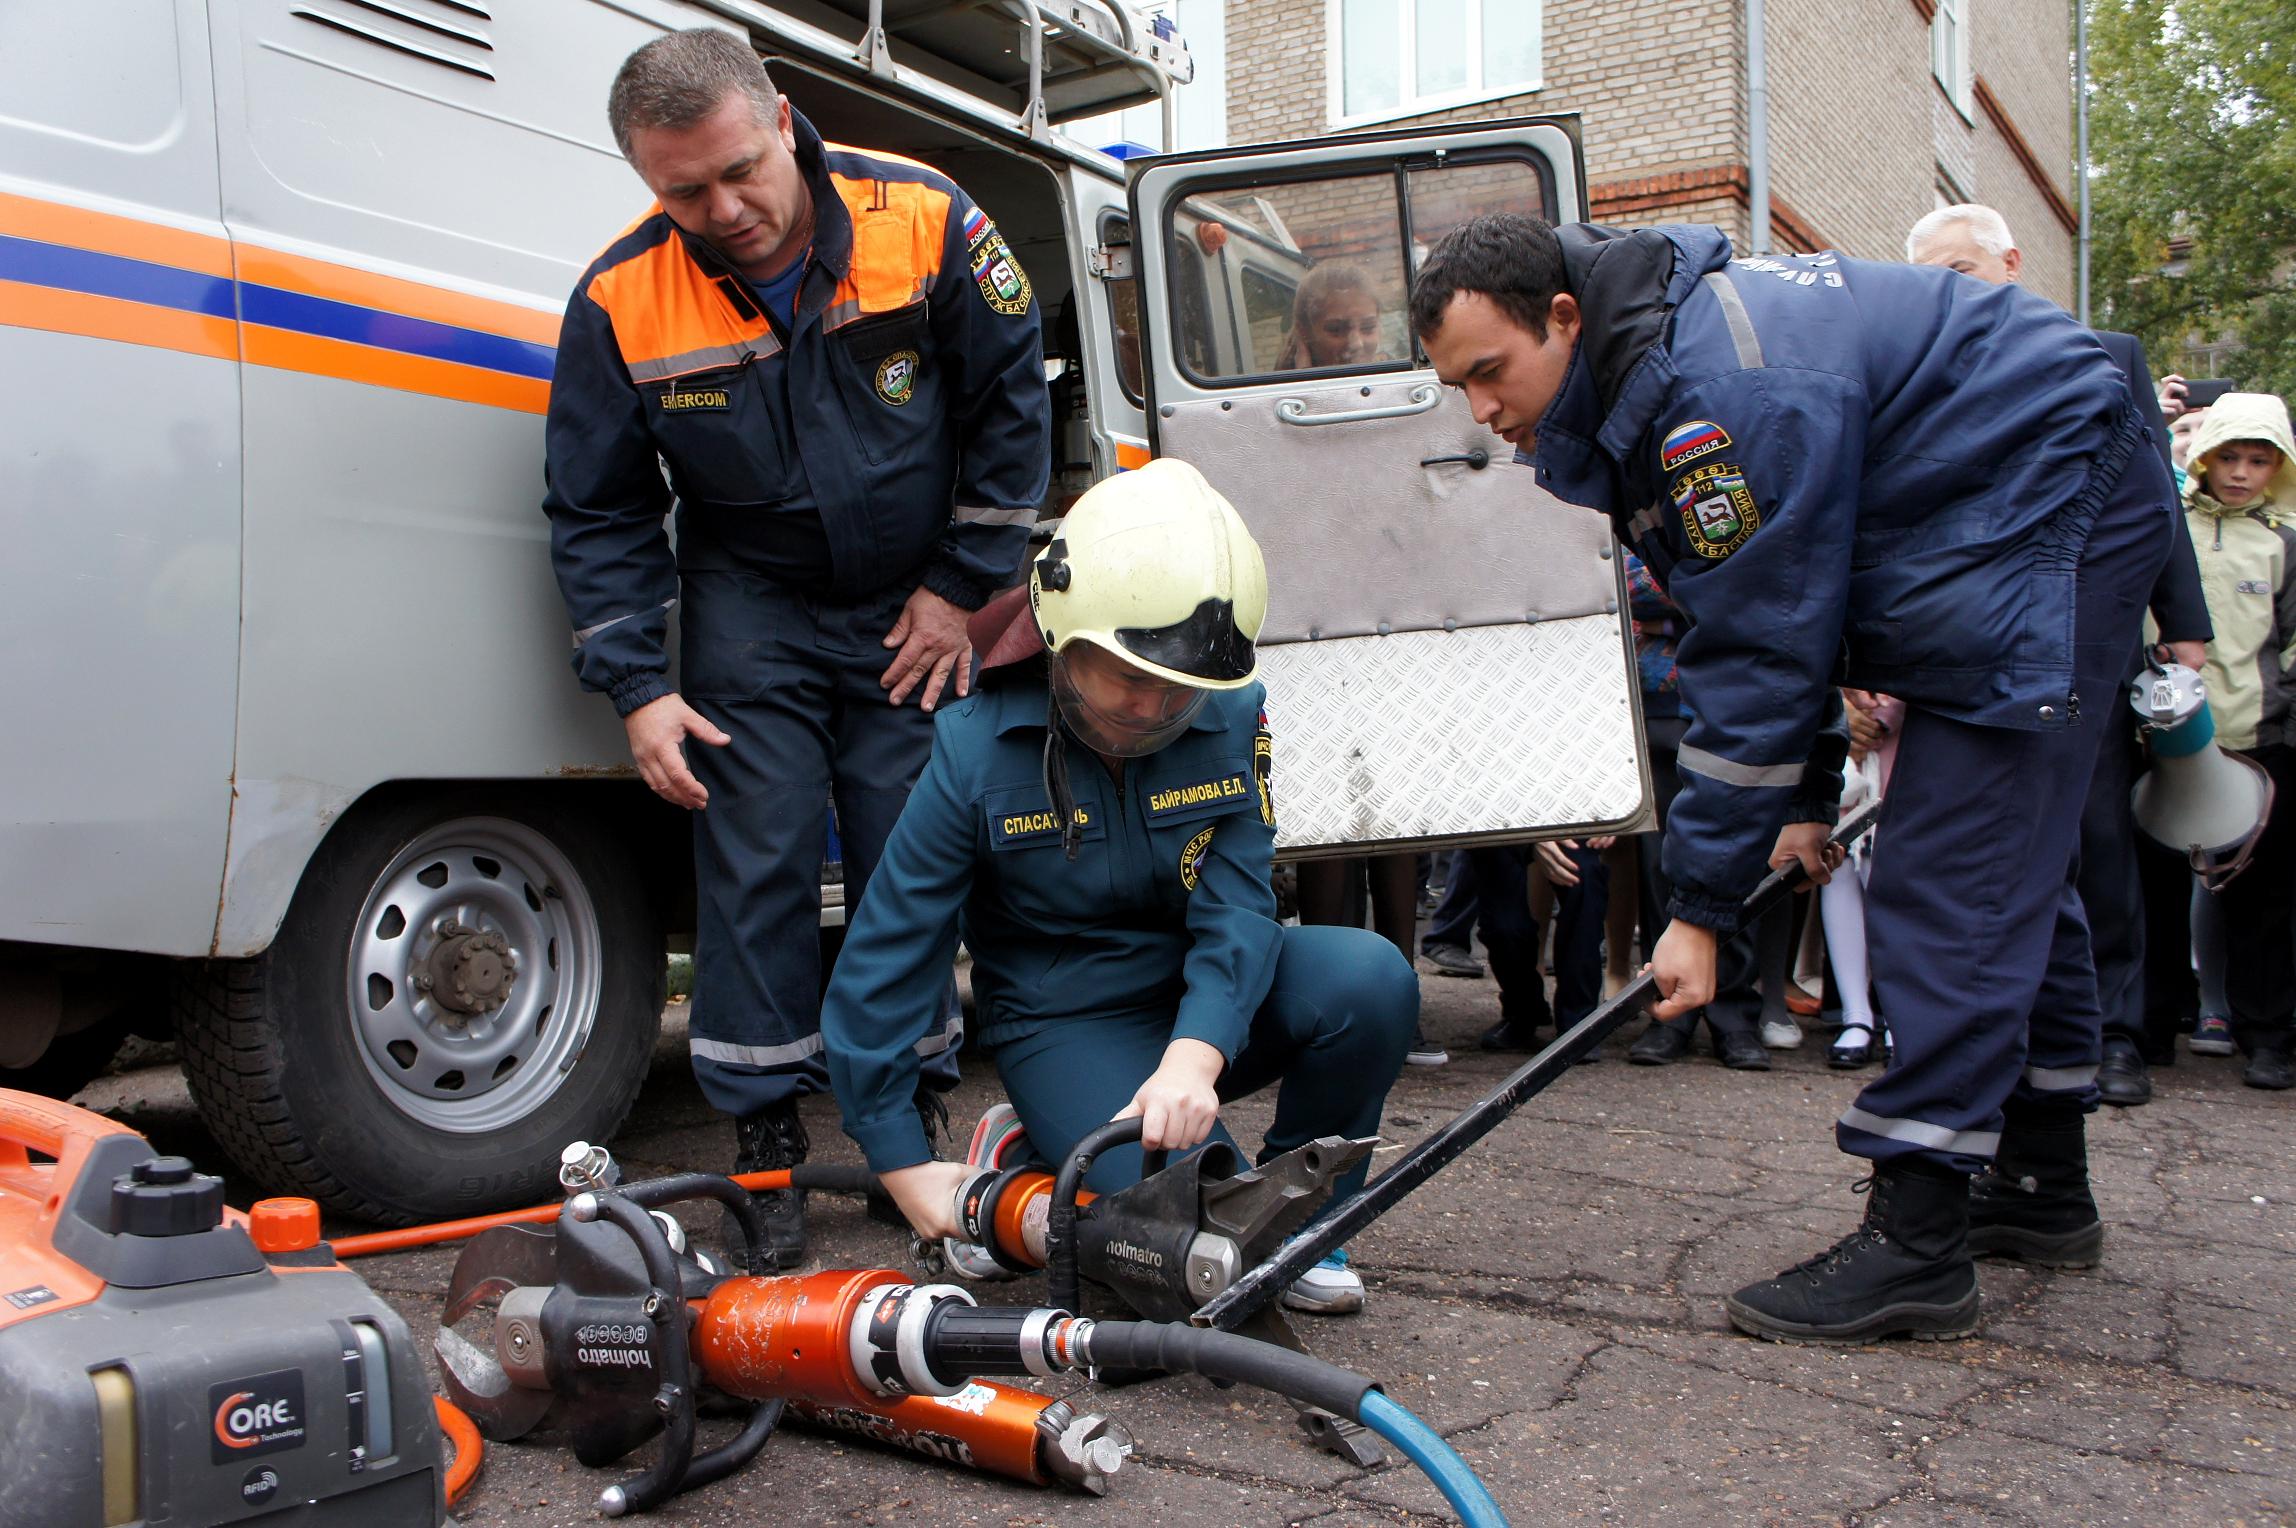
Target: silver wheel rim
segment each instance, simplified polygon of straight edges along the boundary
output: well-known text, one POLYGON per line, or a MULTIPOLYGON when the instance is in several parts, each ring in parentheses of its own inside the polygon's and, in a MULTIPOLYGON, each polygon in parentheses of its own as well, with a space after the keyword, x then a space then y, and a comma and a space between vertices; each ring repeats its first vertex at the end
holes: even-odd
POLYGON ((393 1108, 424 1126, 471 1135, 503 1129, 531 1115, 559 1090, 582 1053, 595 1021, 602 975, 602 943, 593 899, 570 863, 547 837, 524 824, 500 818, 466 818, 435 826, 404 846, 374 882, 351 933, 344 996, 368 1075, 393 1108), (417 986, 452 924, 499 937, 509 946, 510 988, 498 1007, 483 1014, 460 1014, 417 986))

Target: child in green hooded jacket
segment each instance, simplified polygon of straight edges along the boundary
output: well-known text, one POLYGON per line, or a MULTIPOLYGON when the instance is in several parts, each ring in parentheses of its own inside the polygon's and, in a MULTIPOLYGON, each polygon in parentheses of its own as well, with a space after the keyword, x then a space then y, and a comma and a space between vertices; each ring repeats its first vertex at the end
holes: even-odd
POLYGON ((2228 945, 2227 990, 2236 1045, 2248 1058, 2242 1080, 2255 1088, 2286 1089, 2296 1084, 2296 961, 2290 933, 2296 917, 2296 653, 2296 447, 2285 402, 2271 393, 2230 393, 2213 405, 2190 445, 2185 496, 2189 525, 2214 631, 2204 675, 2218 743, 2261 764, 2274 782, 2276 804, 2245 870, 2220 891, 2228 945))

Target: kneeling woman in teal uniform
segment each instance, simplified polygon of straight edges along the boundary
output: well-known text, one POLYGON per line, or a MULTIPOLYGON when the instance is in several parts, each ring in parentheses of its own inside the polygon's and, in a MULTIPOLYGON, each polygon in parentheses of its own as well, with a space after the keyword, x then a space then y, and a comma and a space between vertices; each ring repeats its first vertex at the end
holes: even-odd
MULTIPOLYGON (((1078 501, 1032 572, 1030 599, 1043 657, 989 673, 977 694, 940 711, 932 757, 896 825, 840 956, 822 1014, 828 1064, 846 1128, 921 1237, 949 1237, 963 1164, 934 1162, 915 1106, 920 1042, 938 1025, 941 986, 960 935, 972 954, 978 1033, 1038 1154, 1057 1164, 1086 1133, 1113 1118, 1142 1115, 1145 1147, 1185 1151, 1225 1135, 1222 1102, 1280 1083, 1261 1160, 1323 1135, 1372 1136, 1418 1019, 1418 979, 1392 944, 1361 928, 1280 926, 1270 880, 1275 822, 1268 733, 1253 643, 1267 608, 1262 555, 1232 507, 1188 465, 1166 459, 1097 484, 1078 501)), ((1358 1310, 1362 1284, 1340 1255, 1310 1273, 1286 1297, 1297 1309, 1358 1310)), ((1087 1182, 1105 1193, 1139 1179, 1140 1147, 1102 1154, 1087 1182)), ((1361 1186, 1358 1165, 1337 1192, 1361 1186)))

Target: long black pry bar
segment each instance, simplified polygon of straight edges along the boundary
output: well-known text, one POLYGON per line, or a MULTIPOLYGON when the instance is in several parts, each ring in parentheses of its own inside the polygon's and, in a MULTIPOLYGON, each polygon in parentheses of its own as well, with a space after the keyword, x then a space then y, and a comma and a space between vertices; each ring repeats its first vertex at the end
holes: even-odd
MULTIPOLYGON (((1271 1257, 1196 1311, 1191 1320, 1197 1326, 1231 1331, 1249 1320, 1316 1263, 1355 1236, 1510 1116, 1520 1105, 1570 1071, 1579 1059, 1650 1004, 1657 994, 1652 976, 1646 970, 1511 1074, 1497 1088, 1416 1145, 1358 1193, 1291 1237, 1271 1257)), ((1798 862, 1766 876, 1742 904, 1742 926, 1748 926, 1807 880, 1798 862)), ((1841 821, 1828 841, 1846 848, 1873 825, 1880 803, 1868 803, 1841 821)))

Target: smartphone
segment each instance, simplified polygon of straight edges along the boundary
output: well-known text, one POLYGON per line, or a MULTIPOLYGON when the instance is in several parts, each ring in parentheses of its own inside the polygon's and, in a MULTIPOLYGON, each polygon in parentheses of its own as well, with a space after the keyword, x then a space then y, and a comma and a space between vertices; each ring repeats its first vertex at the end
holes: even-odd
POLYGON ((2188 379, 2185 384, 2184 407, 2189 410, 2211 407, 2226 394, 2237 389, 2237 383, 2233 379, 2214 378, 2210 379, 2188 379))

